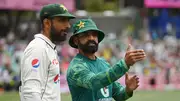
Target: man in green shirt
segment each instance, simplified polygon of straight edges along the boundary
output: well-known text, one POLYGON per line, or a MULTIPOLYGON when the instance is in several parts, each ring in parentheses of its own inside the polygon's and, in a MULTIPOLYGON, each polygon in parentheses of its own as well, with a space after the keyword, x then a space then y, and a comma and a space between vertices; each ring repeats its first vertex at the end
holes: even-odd
POLYGON ((117 82, 116 81, 126 73, 132 65, 138 61, 143 60, 145 57, 145 52, 142 50, 130 50, 131 45, 129 45, 124 59, 121 60, 111 67, 104 59, 95 56, 95 53, 98 49, 98 43, 99 43, 103 40, 104 36, 105 36, 103 32, 97 28, 96 24, 90 19, 81 19, 76 22, 73 26, 73 33, 74 33, 70 38, 69 42, 70 46, 79 50, 79 53, 75 56, 71 62, 67 72, 67 79, 69 88, 72 96, 72 100, 75 101, 112 101, 113 97, 115 101, 123 101, 129 98, 133 95, 133 91, 138 87, 139 79, 137 76, 130 77, 129 78, 127 73, 126 76, 126 80, 125 78, 126 87, 123 86, 117 82))

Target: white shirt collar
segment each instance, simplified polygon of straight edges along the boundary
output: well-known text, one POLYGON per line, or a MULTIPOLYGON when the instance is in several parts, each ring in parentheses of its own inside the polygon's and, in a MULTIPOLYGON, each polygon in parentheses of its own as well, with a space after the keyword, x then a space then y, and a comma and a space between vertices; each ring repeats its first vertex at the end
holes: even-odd
POLYGON ((44 35, 42 34, 37 34, 33 36, 36 38, 40 38, 46 42, 48 44, 54 49, 56 48, 56 45, 54 43, 53 44, 51 40, 44 35))

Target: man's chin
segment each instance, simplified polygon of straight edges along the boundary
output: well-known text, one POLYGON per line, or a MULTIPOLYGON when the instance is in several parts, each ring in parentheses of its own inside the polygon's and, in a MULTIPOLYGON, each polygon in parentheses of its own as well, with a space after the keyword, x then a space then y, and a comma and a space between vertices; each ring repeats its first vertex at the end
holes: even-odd
POLYGON ((83 51, 83 53, 90 54, 95 54, 97 52, 95 51, 91 52, 93 51, 89 52, 91 51, 83 51))
POLYGON ((93 50, 89 49, 90 50, 85 50, 82 52, 89 54, 93 54, 97 52, 97 50, 93 50))

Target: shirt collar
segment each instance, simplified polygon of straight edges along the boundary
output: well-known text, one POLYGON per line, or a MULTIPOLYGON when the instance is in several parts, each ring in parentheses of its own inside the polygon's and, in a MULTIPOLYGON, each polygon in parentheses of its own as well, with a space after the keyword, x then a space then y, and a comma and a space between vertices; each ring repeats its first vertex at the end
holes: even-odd
POLYGON ((51 46, 54 50, 56 47, 57 46, 53 43, 52 42, 51 40, 44 35, 42 34, 37 34, 33 37, 38 38, 39 38, 43 40, 49 45, 50 45, 50 48, 51 46))

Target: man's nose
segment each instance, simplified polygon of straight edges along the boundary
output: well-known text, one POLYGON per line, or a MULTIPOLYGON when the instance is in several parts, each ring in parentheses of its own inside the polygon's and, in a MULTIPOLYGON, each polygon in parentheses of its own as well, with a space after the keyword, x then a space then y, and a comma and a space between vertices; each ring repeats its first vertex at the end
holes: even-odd
POLYGON ((94 36, 90 34, 89 37, 90 40, 94 40, 96 38, 94 36))
POLYGON ((68 28, 68 30, 71 26, 69 22, 66 24, 66 28, 68 28))

